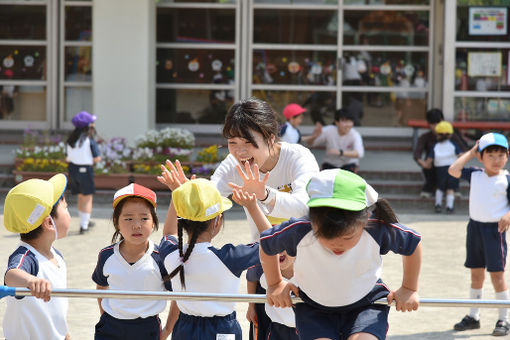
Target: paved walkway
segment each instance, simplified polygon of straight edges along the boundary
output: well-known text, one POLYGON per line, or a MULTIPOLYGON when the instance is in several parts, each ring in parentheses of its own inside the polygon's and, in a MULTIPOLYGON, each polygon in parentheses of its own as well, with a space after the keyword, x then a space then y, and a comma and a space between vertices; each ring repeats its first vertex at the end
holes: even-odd
MULTIPOLYGON (((466 220, 465 216, 427 215, 403 215, 400 220, 423 234, 423 263, 420 279, 420 295, 425 298, 464 298, 468 297, 469 281, 469 271, 463 268, 465 228, 466 220)), ((390 326, 387 339, 394 340, 427 339, 459 339, 471 338, 479 340, 494 339, 490 335, 497 317, 496 310, 484 310, 482 314, 482 328, 478 330, 458 333, 452 331, 452 325, 468 312, 466 308, 439 308, 423 307, 419 311, 411 313, 399 313, 394 310, 390 313, 390 326)), ((85 235, 78 235, 78 222, 76 209, 71 206, 72 223, 68 237, 57 242, 56 246, 64 255, 68 268, 68 288, 92 289, 96 287, 90 278, 96 262, 98 251, 109 243, 114 229, 109 218, 111 211, 109 206, 94 206, 94 216, 97 226, 85 235)), ((93 299, 71 299, 68 320, 72 339, 89 339, 93 338, 94 326, 99 317, 97 302, 93 299)), ((215 240, 215 245, 221 245, 230 241, 235 244, 247 242, 249 238, 248 227, 243 212, 238 208, 228 213, 224 229, 215 240)), ((383 280, 393 289, 397 289, 401 281, 401 257, 390 253, 383 258, 385 262, 383 280)), ((8 255, 14 250, 18 242, 17 236, 8 233, 4 228, 0 228, 0 272, 4 273, 8 255)), ((237 311, 246 339, 248 326, 245 320, 246 304, 238 304, 237 311)), ((489 280, 485 288, 485 297, 490 299, 494 296, 489 280)), ((0 319, 4 319, 5 300, 0 300, 0 319)), ((0 198, 0 225, 3 225, 3 202, 0 198)), ((157 211, 162 221, 165 216, 165 206, 157 211)), ((151 238, 158 243, 161 234, 157 231, 151 238)), ((245 292, 244 279, 241 293, 245 292)), ((166 320, 166 312, 160 316, 166 320)))

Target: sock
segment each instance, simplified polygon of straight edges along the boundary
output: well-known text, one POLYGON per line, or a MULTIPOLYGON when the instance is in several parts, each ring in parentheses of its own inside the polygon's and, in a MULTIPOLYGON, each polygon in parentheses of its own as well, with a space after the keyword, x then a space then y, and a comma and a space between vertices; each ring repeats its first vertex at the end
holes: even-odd
POLYGON ((446 197, 446 204, 447 208, 451 208, 452 210, 454 207, 454 205, 455 197, 453 193, 451 194, 447 194, 446 197))
MULTIPOLYGON (((470 299, 482 299, 482 294, 483 290, 481 289, 475 289, 471 288, 470 291, 470 299)), ((469 313, 469 317, 470 316, 476 320, 479 320, 480 318, 480 308, 471 308, 469 313)))
MULTIPOLYGON (((508 308, 501 308, 497 310, 499 315, 498 320, 501 320, 508 321, 508 308)), ((497 300, 509 300, 509 291, 507 290, 504 291, 495 293, 495 296, 497 300)))
POLYGON ((81 230, 82 229, 88 229, 88 226, 90 218, 90 213, 86 213, 79 211, 80 223, 81 230))
POLYGON ((436 188, 435 199, 435 205, 439 205, 440 206, 442 205, 443 193, 441 190, 437 189, 436 188))

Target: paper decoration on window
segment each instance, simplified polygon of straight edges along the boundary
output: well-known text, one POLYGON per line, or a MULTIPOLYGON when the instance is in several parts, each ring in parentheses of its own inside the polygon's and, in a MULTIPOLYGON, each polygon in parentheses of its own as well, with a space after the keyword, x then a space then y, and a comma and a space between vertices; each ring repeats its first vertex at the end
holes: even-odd
POLYGON ((508 9, 505 7, 469 7, 469 35, 507 35, 507 21, 508 9))
POLYGON ((299 62, 293 61, 288 64, 288 71, 293 74, 299 72, 300 68, 299 62))
POLYGON ((502 67, 502 52, 468 52, 468 76, 473 77, 482 76, 497 77, 501 77, 502 67))
POLYGON ((389 62, 386 63, 382 65, 381 65, 380 69, 380 73, 384 75, 387 75, 391 73, 391 65, 390 67, 389 62))
POLYGON ((165 62, 164 68, 167 70, 172 70, 173 68, 173 61, 170 59, 166 59, 165 62))
POLYGON ((216 59, 212 61, 211 66, 213 70, 214 71, 218 72, 221 71, 223 65, 221 60, 217 59, 216 59))
POLYGON ((24 57, 24 63, 25 67, 32 67, 34 65, 34 61, 35 61, 34 57, 30 55, 28 55, 24 57))
POLYGON ((314 75, 320 75, 322 72, 322 66, 318 63, 314 63, 311 68, 310 72, 314 75))
POLYGON ((191 72, 195 72, 199 70, 200 66, 200 64, 196 58, 194 59, 192 59, 188 64, 188 68, 191 72))
POLYGON ((3 67, 10 68, 14 66, 14 58, 10 55, 3 59, 3 63, 1 63, 5 66, 3 67))
POLYGON ((409 64, 407 64, 404 68, 404 72, 406 76, 411 77, 412 77, 415 71, 415 69, 413 65, 409 64))

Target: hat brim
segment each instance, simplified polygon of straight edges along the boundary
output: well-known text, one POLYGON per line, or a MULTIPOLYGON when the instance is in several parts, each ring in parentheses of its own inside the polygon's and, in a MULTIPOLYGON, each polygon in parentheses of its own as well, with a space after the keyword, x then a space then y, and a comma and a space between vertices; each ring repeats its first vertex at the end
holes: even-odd
POLYGON ((146 200, 154 206, 155 209, 157 207, 157 203, 153 201, 150 197, 144 195, 138 194, 129 193, 118 197, 113 201, 113 208, 114 208, 124 199, 128 197, 136 197, 141 198, 146 200))
POLYGON ((222 207, 221 212, 228 210, 231 208, 232 208, 233 204, 232 201, 227 198, 223 197, 222 196, 221 209, 222 207))
POLYGON ((337 208, 345 210, 354 211, 360 211, 366 208, 367 206, 366 202, 359 202, 346 199, 334 198, 329 197, 327 198, 318 198, 310 199, 307 203, 307 207, 330 207, 337 208))
POLYGON ((54 190, 53 197, 53 205, 55 205, 60 199, 63 195, 67 186, 67 177, 63 174, 59 174, 61 173, 55 175, 48 180, 53 186, 54 190))

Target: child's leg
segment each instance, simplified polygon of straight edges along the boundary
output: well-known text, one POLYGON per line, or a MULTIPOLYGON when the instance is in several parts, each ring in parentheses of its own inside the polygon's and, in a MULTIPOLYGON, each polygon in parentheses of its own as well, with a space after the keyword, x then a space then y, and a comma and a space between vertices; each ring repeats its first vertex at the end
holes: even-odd
MULTIPOLYGON (((504 276, 504 271, 498 272, 490 272, 491 280, 496 293, 496 299, 501 300, 509 300, 509 294, 508 290, 504 276)), ((508 308, 498 308, 499 314, 498 320, 508 321, 508 308)))
MULTIPOLYGON (((481 299, 483 291, 483 285, 485 277, 485 268, 471 268, 471 280, 470 299, 481 299)), ((470 309, 469 315, 476 320, 480 320, 480 308, 474 307, 470 309)))
POLYGON ((446 207, 449 209, 453 210, 454 206, 455 199, 454 190, 452 189, 448 189, 446 192, 446 207))

